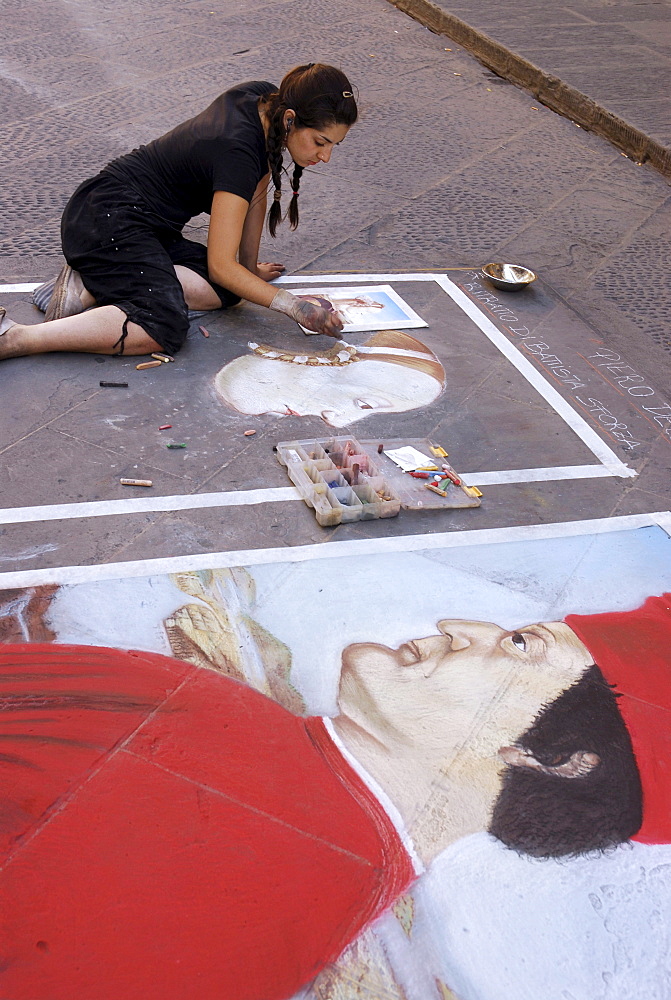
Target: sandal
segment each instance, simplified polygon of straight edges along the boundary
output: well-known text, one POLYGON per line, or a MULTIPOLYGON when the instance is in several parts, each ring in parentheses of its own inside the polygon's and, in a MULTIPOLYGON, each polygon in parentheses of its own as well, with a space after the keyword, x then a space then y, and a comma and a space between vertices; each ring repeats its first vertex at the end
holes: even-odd
POLYGON ((80 274, 72 269, 69 265, 65 264, 61 270, 55 284, 54 290, 45 313, 45 322, 65 317, 72 316, 84 311, 80 296, 84 288, 80 274))
POLYGON ((45 313, 50 302, 56 285, 57 276, 41 284, 35 288, 32 294, 32 302, 41 312, 45 313))

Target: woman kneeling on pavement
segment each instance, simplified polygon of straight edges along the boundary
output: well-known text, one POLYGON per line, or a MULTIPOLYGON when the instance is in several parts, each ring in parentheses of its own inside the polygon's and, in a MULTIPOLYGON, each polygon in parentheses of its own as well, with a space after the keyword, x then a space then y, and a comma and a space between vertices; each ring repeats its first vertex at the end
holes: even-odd
POLYGON ((61 229, 66 264, 55 281, 36 289, 34 302, 46 311, 45 323, 33 325, 14 324, 0 306, 0 358, 61 351, 138 356, 160 351, 172 354, 181 349, 189 329, 188 311, 224 309, 244 299, 286 314, 311 331, 338 337, 343 325, 337 314, 267 284, 284 270, 282 264, 257 262, 270 182, 275 189, 267 220, 272 237, 281 219, 283 150, 293 159, 292 196, 288 213, 292 229, 298 224, 298 193, 304 168, 328 162, 334 145, 342 141, 358 115, 350 81, 340 70, 320 63, 293 68, 277 87, 269 82, 248 82, 227 90, 200 114, 160 138, 111 162, 95 177, 80 184, 64 210, 61 229), (192 217, 209 212, 208 247, 184 238, 181 230, 192 217))

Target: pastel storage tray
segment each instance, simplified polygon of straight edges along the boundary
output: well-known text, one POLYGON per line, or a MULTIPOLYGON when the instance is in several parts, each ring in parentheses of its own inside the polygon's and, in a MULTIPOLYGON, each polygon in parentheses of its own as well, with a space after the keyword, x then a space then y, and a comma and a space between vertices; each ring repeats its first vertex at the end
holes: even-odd
MULTIPOLYGON (((459 487, 450 484, 446 498, 425 489, 424 481, 415 479, 406 474, 383 453, 378 453, 378 441, 359 442, 355 438, 342 436, 323 440, 308 440, 281 442, 275 447, 278 460, 286 466, 288 475, 308 505, 314 508, 318 523, 325 527, 353 521, 396 516, 402 508, 419 510, 480 506, 480 498, 470 496, 459 487)), ((430 456, 431 441, 422 439, 384 441, 384 447, 389 450, 409 445, 430 456)), ((435 458, 439 469, 442 460, 435 458)))

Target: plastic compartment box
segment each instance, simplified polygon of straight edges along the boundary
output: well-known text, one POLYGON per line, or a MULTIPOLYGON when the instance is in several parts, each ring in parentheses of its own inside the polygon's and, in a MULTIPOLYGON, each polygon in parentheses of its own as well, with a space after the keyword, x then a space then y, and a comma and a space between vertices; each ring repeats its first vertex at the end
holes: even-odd
MULTIPOLYGON (((378 452, 379 443, 375 441, 360 442, 348 435, 326 439, 280 442, 276 447, 277 458, 287 469, 287 473, 307 504, 314 508, 317 522, 324 527, 359 520, 396 516, 401 508, 421 510, 480 506, 480 497, 471 496, 460 486, 448 485, 445 498, 425 489, 425 483, 406 474, 382 452, 378 452)), ((428 456, 432 455, 432 443, 424 439, 384 441, 384 448, 390 450, 410 445, 428 456)), ((435 462, 439 470, 444 459, 436 458, 435 462)))

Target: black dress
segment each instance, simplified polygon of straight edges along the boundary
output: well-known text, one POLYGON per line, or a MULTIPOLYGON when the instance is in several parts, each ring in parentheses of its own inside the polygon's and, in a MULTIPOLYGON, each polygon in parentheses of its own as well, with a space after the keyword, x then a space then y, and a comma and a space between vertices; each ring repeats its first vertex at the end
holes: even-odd
POLYGON ((209 279, 206 246, 183 238, 182 228, 193 216, 210 212, 215 191, 229 191, 250 202, 261 178, 268 172, 265 137, 258 111, 258 98, 277 89, 272 83, 252 81, 223 92, 203 113, 185 122, 158 139, 111 162, 97 176, 81 184, 65 208, 61 226, 63 251, 67 262, 82 275, 83 283, 99 305, 116 305, 169 353, 178 352, 188 333, 188 310, 173 265, 182 264, 205 278, 217 292, 224 307, 237 303, 240 298, 209 279))

